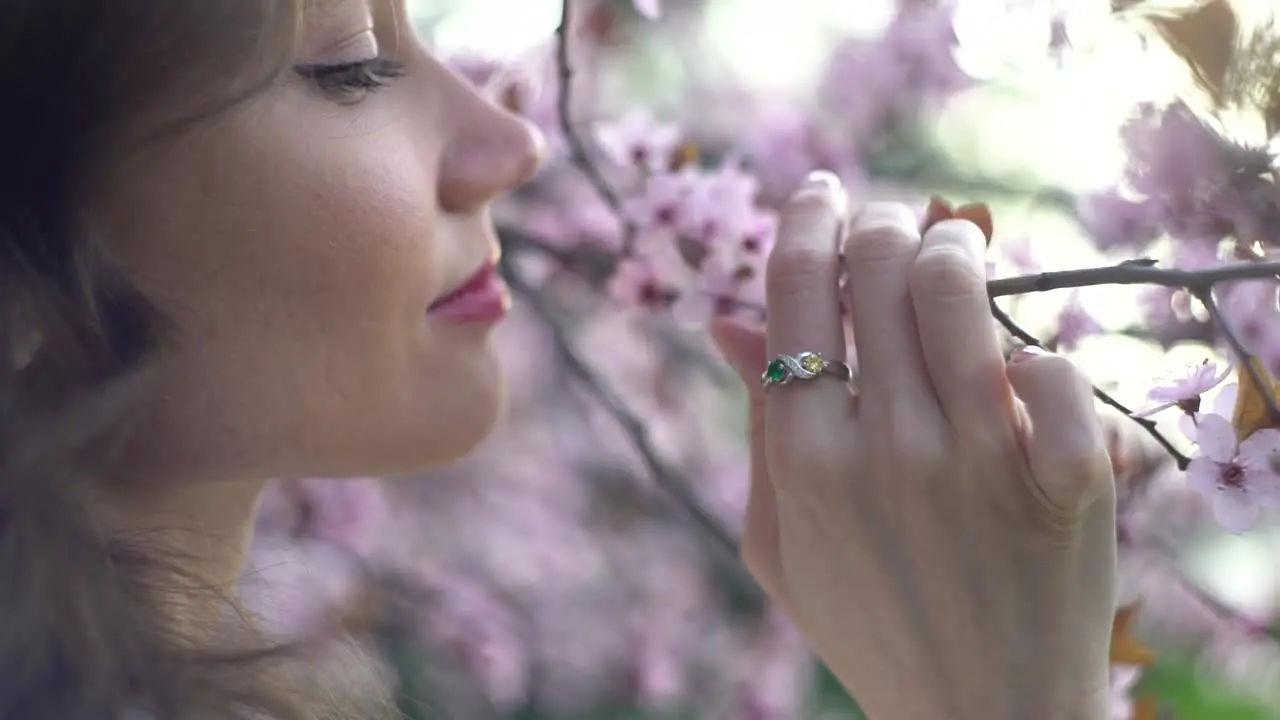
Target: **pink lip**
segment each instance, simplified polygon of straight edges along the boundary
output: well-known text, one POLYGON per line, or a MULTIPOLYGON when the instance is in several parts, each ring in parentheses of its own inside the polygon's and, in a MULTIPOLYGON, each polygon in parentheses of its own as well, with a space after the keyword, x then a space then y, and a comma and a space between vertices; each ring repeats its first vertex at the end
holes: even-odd
POLYGON ((509 308, 509 294, 506 286, 496 272, 496 263, 487 262, 460 286, 435 301, 428 309, 428 314, 432 319, 461 324, 491 324, 503 320, 509 308))

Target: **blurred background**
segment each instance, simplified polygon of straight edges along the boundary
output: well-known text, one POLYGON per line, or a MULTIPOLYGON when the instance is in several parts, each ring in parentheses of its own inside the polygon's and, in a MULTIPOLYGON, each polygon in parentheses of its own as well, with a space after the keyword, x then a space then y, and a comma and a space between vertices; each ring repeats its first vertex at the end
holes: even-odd
MULTIPOLYGON (((795 631, 763 599, 721 541, 739 531, 747 487, 741 391, 694 323, 626 301, 609 281, 625 223, 574 163, 560 121, 556 31, 563 18, 559 0, 415 0, 416 22, 442 59, 539 123, 548 136, 549 164, 533 184, 494 209, 517 308, 498 333, 510 373, 511 407, 503 427, 475 457, 453 469, 418 478, 280 481, 264 499, 246 594, 283 635, 302 634, 335 611, 373 634, 361 649, 376 671, 362 674, 336 653, 337 673, 398 688, 406 715, 426 718, 692 718, 760 720, 859 718, 855 704, 811 657, 795 631)), ((739 169, 761 208, 775 207, 812 168, 838 171, 858 198, 892 198, 923 207, 931 195, 989 204, 997 221, 991 259, 994 275, 1087 267, 1141 255, 1183 264, 1193 245, 1158 222, 1127 184, 1140 105, 1162 106, 1196 91, 1186 63, 1109 5, 1002 0, 950 3, 921 0, 666 0, 659 18, 645 19, 628 0, 576 0, 570 11, 571 119, 593 163, 628 206, 653 196, 610 148, 658 148, 683 169, 739 169)), ((1145 600, 1136 632, 1159 656, 1131 692, 1186 720, 1280 717, 1280 648, 1272 637, 1280 596, 1280 536, 1269 516, 1247 535, 1225 534, 1176 472, 1154 460, 1137 464, 1142 494, 1122 506, 1124 600, 1145 600)), ((1099 287, 1016 298, 1002 304, 1022 326, 1080 362, 1100 386, 1134 409, 1148 407, 1147 388, 1170 371, 1223 356, 1196 309, 1174 294, 1133 287, 1099 287)), ((1213 116, 1214 137, 1252 132, 1247 114, 1213 116)), ((1175 415, 1159 425, 1187 452, 1175 415)), ((1249 316, 1269 338, 1276 318, 1249 316)), ((749 287, 734 312, 751 313, 749 287)), ((1245 15, 1271 3, 1236 3, 1245 15)))

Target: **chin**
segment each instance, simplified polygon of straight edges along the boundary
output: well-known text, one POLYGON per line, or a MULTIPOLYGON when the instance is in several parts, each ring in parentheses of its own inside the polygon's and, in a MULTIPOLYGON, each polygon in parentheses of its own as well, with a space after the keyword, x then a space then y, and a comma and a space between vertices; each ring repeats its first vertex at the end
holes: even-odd
POLYGON ((384 458, 398 458, 376 475, 391 476, 408 475, 439 468, 459 462, 470 454, 489 438, 506 412, 506 378, 500 362, 491 354, 486 354, 484 361, 471 364, 468 372, 450 376, 449 384, 430 394, 432 400, 429 407, 416 408, 406 420, 403 433, 396 433, 399 437, 395 447, 386 447, 384 458))

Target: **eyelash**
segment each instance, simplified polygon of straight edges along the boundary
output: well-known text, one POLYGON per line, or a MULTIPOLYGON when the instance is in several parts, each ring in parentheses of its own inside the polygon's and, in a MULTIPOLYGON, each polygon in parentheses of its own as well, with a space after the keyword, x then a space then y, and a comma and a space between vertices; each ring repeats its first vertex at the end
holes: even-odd
POLYGON ((404 75, 404 64, 383 56, 364 60, 331 64, 315 64, 298 67, 297 71, 302 77, 310 81, 323 91, 346 95, 355 95, 371 92, 386 86, 393 80, 404 75))

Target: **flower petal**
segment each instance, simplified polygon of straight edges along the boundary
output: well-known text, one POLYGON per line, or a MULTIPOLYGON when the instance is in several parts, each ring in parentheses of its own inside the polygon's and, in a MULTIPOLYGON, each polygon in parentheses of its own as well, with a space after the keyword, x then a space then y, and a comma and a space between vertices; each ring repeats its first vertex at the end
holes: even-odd
POLYGON ((1232 417, 1234 412, 1234 407, 1237 399, 1239 386, 1238 383, 1233 382, 1224 385, 1214 399, 1212 406, 1213 412, 1226 417, 1232 417))
POLYGON ((1190 441, 1195 442, 1198 434, 1198 414, 1184 412, 1181 413, 1177 422, 1178 428, 1190 441))
POLYGON ((1280 430, 1270 429, 1261 429, 1253 433, 1239 444, 1238 456, 1243 460, 1257 461, 1265 467, 1269 468, 1272 459, 1280 453, 1280 430))
POLYGON ((1189 487, 1196 492, 1208 497, 1213 497, 1218 491, 1221 471, 1218 463, 1204 456, 1199 456, 1192 459, 1187 468, 1186 474, 1189 487))
POLYGON ((1214 514, 1220 525, 1229 532, 1240 533, 1250 529, 1256 521, 1258 510, 1257 506, 1248 501, 1241 494, 1234 492, 1220 492, 1214 500, 1214 514))
POLYGON ((1236 454, 1237 446, 1234 428, 1228 418, 1218 414, 1201 414, 1198 420, 1198 426, 1196 441, 1204 455, 1218 462, 1223 463, 1233 460, 1236 454))

